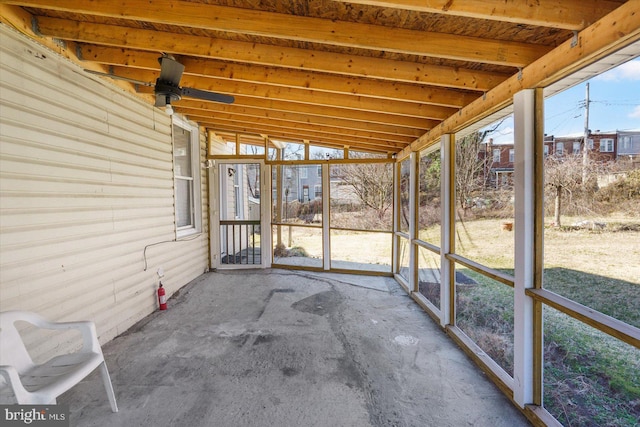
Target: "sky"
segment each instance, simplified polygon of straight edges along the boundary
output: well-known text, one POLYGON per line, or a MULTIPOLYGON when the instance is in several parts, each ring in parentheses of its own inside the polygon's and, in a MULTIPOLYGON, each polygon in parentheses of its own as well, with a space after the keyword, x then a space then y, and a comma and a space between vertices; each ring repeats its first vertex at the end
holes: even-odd
MULTIPOLYGON (((640 58, 636 58, 600 75, 589 80, 590 103, 589 112, 589 128, 593 131, 640 130, 640 58)), ((545 111, 545 133, 549 135, 564 136, 584 133, 585 111, 586 82, 584 82, 546 99, 544 107, 545 111)), ((494 143, 513 143, 513 119, 507 118, 492 136, 494 143)))

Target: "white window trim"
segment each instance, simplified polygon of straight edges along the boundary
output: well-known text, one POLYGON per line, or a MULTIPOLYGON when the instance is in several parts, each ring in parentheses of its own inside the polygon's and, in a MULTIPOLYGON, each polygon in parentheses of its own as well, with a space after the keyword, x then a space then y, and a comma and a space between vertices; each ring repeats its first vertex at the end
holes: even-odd
POLYGON ((576 154, 576 155, 581 153, 581 144, 580 142, 576 142, 574 141, 572 145, 572 154, 576 154))
POLYGON ((613 138, 602 138, 600 141, 600 146, 599 151, 601 152, 605 152, 610 153, 614 152, 614 142, 613 138))
MULTIPOLYGON (((200 138, 198 126, 175 115, 172 115, 172 127, 177 126, 190 132, 191 136, 191 146, 192 194, 193 224, 181 227, 177 226, 177 194, 175 182, 178 177, 175 173, 176 168, 174 163, 174 224, 176 232, 176 238, 181 238, 202 232, 202 196, 200 158, 200 138)), ((175 148, 172 137, 172 162, 175 162, 173 153, 175 148)))

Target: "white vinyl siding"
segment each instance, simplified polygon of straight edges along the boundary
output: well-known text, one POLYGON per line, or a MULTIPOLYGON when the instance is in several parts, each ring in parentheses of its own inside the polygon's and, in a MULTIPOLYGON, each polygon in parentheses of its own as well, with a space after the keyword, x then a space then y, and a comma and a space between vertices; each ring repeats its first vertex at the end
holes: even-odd
MULTIPOLYGON (((99 77, 89 76, 78 66, 7 28, 0 25, 0 130, 0 295, 2 310, 19 309, 35 311, 52 320, 95 320, 101 343, 110 340, 156 309, 157 269, 163 267, 163 283, 169 295, 201 274, 208 266, 206 229, 201 237, 175 242, 174 186, 170 118, 161 111, 99 77)), ((69 344, 65 341, 39 340, 34 336, 26 336, 33 346, 35 359, 52 349, 64 351, 69 344)), ((204 153, 204 142, 202 138, 200 152, 204 153)), ((202 198, 206 201, 206 190, 202 189, 202 198)))

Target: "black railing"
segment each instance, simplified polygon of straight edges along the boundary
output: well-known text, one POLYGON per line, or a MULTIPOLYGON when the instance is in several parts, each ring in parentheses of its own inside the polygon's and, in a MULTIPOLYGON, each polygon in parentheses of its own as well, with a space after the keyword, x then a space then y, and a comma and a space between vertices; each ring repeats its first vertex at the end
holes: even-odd
POLYGON ((220 222, 221 250, 222 257, 221 264, 231 265, 235 264, 254 265, 259 265, 262 263, 261 259, 260 234, 260 220, 228 220, 220 222))

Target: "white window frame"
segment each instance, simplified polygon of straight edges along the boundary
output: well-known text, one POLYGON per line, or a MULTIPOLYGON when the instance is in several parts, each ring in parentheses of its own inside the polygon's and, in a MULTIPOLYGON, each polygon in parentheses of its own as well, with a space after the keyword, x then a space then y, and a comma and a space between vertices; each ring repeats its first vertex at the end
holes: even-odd
POLYGON ((555 155, 558 156, 563 156, 564 154, 564 142, 556 142, 555 147, 555 155))
POLYGON ((572 154, 576 154, 576 155, 581 153, 581 142, 577 141, 579 142, 574 141, 572 145, 572 154))
POLYGON ((495 148, 492 152, 492 157, 493 163, 500 163, 501 159, 501 151, 499 148, 495 148))
POLYGON ((602 152, 613 153, 614 151, 614 142, 613 138, 602 138, 600 141, 599 151, 602 152))
POLYGON ((515 159, 515 150, 513 149, 509 149, 509 161, 510 163, 514 163, 515 159))
POLYGON ((198 126, 175 115, 172 118, 172 156, 174 175, 174 222, 176 233, 176 238, 180 238, 202 232, 202 209, 200 151, 200 138, 198 126), (191 176, 178 175, 175 162, 175 140, 173 137, 173 126, 181 128, 190 133, 191 176), (178 197, 179 197, 177 184, 178 180, 184 180, 190 182, 189 188, 191 199, 191 223, 184 226, 178 226, 178 197))
POLYGON ((588 138, 587 141, 587 147, 589 150, 593 150, 594 146, 594 140, 592 138, 588 138))

